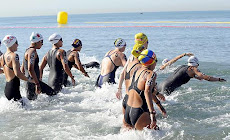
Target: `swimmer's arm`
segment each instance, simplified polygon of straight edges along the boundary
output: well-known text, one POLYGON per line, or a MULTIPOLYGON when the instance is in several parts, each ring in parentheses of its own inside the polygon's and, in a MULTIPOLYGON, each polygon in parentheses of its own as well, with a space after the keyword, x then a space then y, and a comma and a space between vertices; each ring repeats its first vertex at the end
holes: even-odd
POLYGON ((77 53, 75 53, 74 56, 75 63, 81 72, 87 77, 89 77, 88 73, 86 72, 81 63, 79 58, 79 54, 77 53))
POLYGON ((169 65, 170 65, 174 63, 179 59, 185 56, 191 56, 194 54, 190 53, 184 53, 180 55, 167 62, 167 63, 161 66, 160 69, 161 70, 166 69, 164 68, 168 66, 169 65))
POLYGON ((154 128, 152 127, 156 126, 155 110, 153 106, 152 97, 153 99, 152 95, 153 96, 151 92, 152 92, 153 85, 155 84, 155 81, 152 77, 152 72, 151 72, 147 75, 147 79, 145 85, 145 89, 144 93, 145 97, 148 107, 150 114, 151 121, 151 125, 150 128, 154 128))
POLYGON ((121 73, 119 78, 118 89, 116 95, 117 98, 120 99, 122 98, 122 86, 124 79, 124 72, 126 67, 124 67, 121 73))
POLYGON ((126 55, 122 53, 122 55, 120 57, 122 64, 122 66, 125 66, 127 61, 127 59, 126 55))
POLYGON ((63 66, 63 68, 67 75, 68 75, 73 81, 74 77, 71 72, 68 65, 68 61, 66 57, 65 52, 64 50, 60 50, 58 55, 60 56, 60 59, 63 66))
POLYGON ((166 117, 167 116, 165 108, 163 107, 161 103, 158 99, 154 93, 153 95, 153 99, 152 97, 153 100, 156 104, 160 110, 163 116, 166 117))
POLYGON ((21 71, 24 75, 25 74, 24 63, 24 62, 23 60, 21 67, 21 71))
POLYGON ((193 67, 192 70, 194 71, 195 75, 199 76, 196 78, 203 79, 209 81, 218 81, 222 82, 227 81, 225 79, 221 78, 217 78, 210 76, 204 74, 200 72, 197 68, 193 67))
POLYGON ((78 66, 76 64, 72 65, 77 69, 79 70, 78 66))
POLYGON ((12 57, 12 65, 14 73, 17 77, 25 81, 28 81, 28 79, 20 70, 19 56, 17 54, 13 54, 12 57))
POLYGON ((47 63, 47 58, 48 52, 43 58, 39 68, 40 74, 40 81, 42 78, 43 74, 43 70, 45 67, 47 63))
POLYGON ((30 75, 34 80, 36 85, 39 85, 40 86, 38 79, 34 70, 34 66, 35 60, 37 56, 34 50, 32 53, 29 53, 27 58, 28 62, 27 60, 28 64, 27 63, 28 67, 28 71, 30 75))

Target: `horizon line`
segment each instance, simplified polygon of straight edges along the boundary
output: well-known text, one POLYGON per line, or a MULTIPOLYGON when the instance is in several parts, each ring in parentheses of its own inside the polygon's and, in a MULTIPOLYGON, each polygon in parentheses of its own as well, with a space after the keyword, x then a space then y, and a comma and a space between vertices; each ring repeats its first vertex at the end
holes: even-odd
MULTIPOLYGON (((209 12, 220 11, 218 12, 223 11, 230 11, 230 10, 205 10, 203 11, 199 10, 195 11, 191 10, 193 11, 153 11, 137 12, 114 12, 98 13, 81 13, 77 14, 79 13, 71 14, 73 13, 69 14, 68 13, 68 17, 70 15, 89 15, 104 14, 119 14, 134 13, 142 13, 140 14, 149 13, 162 13, 173 12, 171 13, 176 12, 209 12)), ((56 15, 52 14, 53 15, 46 14, 48 15, 43 14, 45 15, 38 15, 30 16, 32 15, 24 16, 7 16, 9 17, 5 16, 0 16, 0 18, 13 18, 28 17, 40 17, 51 16, 55 16, 59 13, 56 13, 56 15)), ((63 9, 62 11, 64 11, 63 9)), ((59 12, 61 12, 60 10, 59 12)))

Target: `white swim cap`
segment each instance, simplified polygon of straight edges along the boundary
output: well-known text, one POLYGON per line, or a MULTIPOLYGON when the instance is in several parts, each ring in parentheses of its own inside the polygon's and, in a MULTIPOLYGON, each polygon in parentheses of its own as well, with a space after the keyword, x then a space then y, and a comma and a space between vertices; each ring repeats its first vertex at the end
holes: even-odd
POLYGON ((164 65, 171 60, 167 58, 166 58, 162 61, 162 65, 164 65))
POLYGON ((193 56, 192 56, 188 58, 188 66, 195 66, 199 65, 199 61, 197 57, 193 56))
POLYGON ((49 37, 49 41, 53 44, 56 44, 62 37, 58 34, 55 33, 53 34, 49 37))
POLYGON ((121 48, 126 45, 126 43, 124 39, 120 38, 116 39, 114 43, 115 47, 120 48, 121 48))
POLYGON ((6 47, 11 47, 13 44, 14 46, 14 44, 17 40, 15 36, 10 35, 6 35, 3 39, 3 42, 6 47))
POLYGON ((42 40, 43 40, 43 36, 42 35, 38 33, 32 32, 31 37, 30 35, 30 39, 31 43, 36 43, 42 40))

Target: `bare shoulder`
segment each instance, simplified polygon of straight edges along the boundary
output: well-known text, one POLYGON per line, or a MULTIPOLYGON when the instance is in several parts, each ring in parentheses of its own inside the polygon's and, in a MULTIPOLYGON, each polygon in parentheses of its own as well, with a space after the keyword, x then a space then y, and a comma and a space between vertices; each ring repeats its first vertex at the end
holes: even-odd
POLYGON ((124 58, 127 62, 127 58, 126 55, 122 52, 118 52, 118 56, 122 59, 124 58))

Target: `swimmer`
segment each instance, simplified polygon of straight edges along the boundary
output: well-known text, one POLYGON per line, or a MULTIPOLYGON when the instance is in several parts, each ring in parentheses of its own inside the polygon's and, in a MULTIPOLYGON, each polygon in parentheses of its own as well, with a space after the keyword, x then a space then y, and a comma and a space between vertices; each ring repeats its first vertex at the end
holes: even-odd
MULTIPOLYGON (((127 70, 130 69, 126 67, 132 67, 132 69, 134 65, 137 65, 137 63, 140 63, 138 59, 137 59, 140 54, 143 50, 147 49, 148 45, 148 40, 147 36, 143 33, 139 33, 135 35, 135 44, 132 51, 131 52, 132 55, 129 58, 126 64, 123 69, 121 74, 120 74, 118 86, 118 90, 116 94, 116 97, 119 99, 123 98, 122 97, 122 91, 121 93, 122 84, 125 78, 126 92, 127 93, 128 93, 129 78, 126 78, 132 76, 132 74, 130 74, 131 70, 127 70)), ((161 111, 164 116, 166 116, 166 112, 165 110, 159 101, 154 97, 154 102, 155 100, 157 104, 161 111)), ((126 94, 123 100, 123 108, 125 108, 125 104, 126 104, 128 98, 128 94, 127 94, 126 94)), ((164 101, 165 101, 165 97, 161 94, 157 94, 158 98, 164 101)))
POLYGON ((14 101, 18 101, 22 103, 23 106, 23 103, 22 98, 20 92, 20 81, 19 79, 33 83, 34 83, 34 80, 28 79, 20 70, 19 56, 14 52, 16 52, 19 45, 18 46, 18 42, 15 36, 10 35, 6 35, 3 40, 4 45, 8 48, 7 49, 6 53, 1 56, 0 59, 0 64, 3 69, 5 75, 6 81, 6 83, 4 91, 6 98, 9 100, 13 99, 14 101))
POLYGON ((43 58, 42 62, 40 66, 40 79, 42 79, 43 71, 43 70, 47 63, 48 63, 50 70, 49 76, 48 79, 48 84, 57 94, 60 90, 61 91, 63 83, 63 72, 65 71, 72 81, 72 84, 75 85, 75 82, 74 77, 71 72, 68 65, 68 61, 66 56, 66 52, 63 50, 59 48, 63 46, 63 44, 62 37, 59 35, 55 33, 49 37, 49 40, 52 44, 52 49, 48 51, 48 52, 43 58))
POLYGON ((34 100, 37 98, 37 94, 44 93, 45 93, 50 96, 55 94, 53 89, 51 87, 39 80, 40 76, 39 65, 38 66, 39 61, 39 57, 37 53, 37 49, 39 49, 42 47, 43 43, 43 38, 41 34, 33 32, 30 37, 31 44, 27 50, 25 51, 24 58, 21 68, 21 70, 24 74, 25 72, 26 77, 30 79, 34 79, 35 83, 36 84, 28 82, 27 81, 26 86, 27 98, 30 100, 34 100))
POLYGON ((207 81, 217 81, 222 82, 226 81, 225 79, 221 78, 217 78, 203 74, 198 68, 199 64, 199 62, 198 58, 194 56, 190 56, 188 60, 188 64, 187 65, 183 65, 177 68, 172 75, 171 75, 164 81, 160 84, 158 88, 159 88, 159 92, 163 94, 169 95, 177 88, 184 84, 185 84, 190 81, 191 78, 195 78, 199 80, 203 80, 203 79, 207 81))
POLYGON ((171 59, 165 58, 162 62, 162 67, 161 65, 160 70, 162 70, 166 68, 168 66, 169 66, 174 63, 178 60, 185 56, 189 56, 189 57, 194 55, 191 53, 184 53, 180 55, 179 55, 176 57, 170 60, 171 59))
POLYGON ((155 115, 156 113, 153 106, 152 97, 152 90, 156 85, 155 81, 157 76, 155 72, 152 71, 155 69, 157 59, 155 54, 153 51, 149 50, 144 50, 138 58, 142 65, 142 67, 136 71, 134 73, 131 79, 131 86, 130 84, 128 93, 129 95, 125 111, 124 119, 125 117, 124 126, 129 125, 138 130, 142 130, 145 126, 151 129, 159 129, 157 125, 156 124, 156 120, 155 115))
MULTIPOLYGON (((125 72, 127 72, 127 67, 129 64, 130 63, 139 63, 139 62, 137 58, 143 50, 147 49, 148 47, 148 40, 147 36, 143 33, 139 33, 135 35, 135 44, 132 51, 131 50, 131 54, 126 63, 122 71, 122 72, 119 77, 118 90, 116 94, 116 97, 119 99, 123 98, 122 97, 121 89, 122 87, 123 82, 125 78, 125 72)), ((128 88, 126 85, 126 94, 127 92, 127 88, 128 88)), ((126 96, 124 99, 127 98, 126 96)))
POLYGON ((124 66, 126 63, 126 55, 122 52, 124 52, 126 47, 126 43, 124 39, 119 38, 114 42, 115 48, 116 49, 108 51, 102 61, 101 66, 101 72, 97 80, 96 85, 97 87, 101 87, 103 83, 107 82, 113 84, 115 84, 115 73, 118 67, 120 66, 124 66))
MULTIPOLYGON (((88 73, 86 72, 81 63, 79 55, 78 51, 79 52, 80 52, 82 48, 82 44, 81 40, 77 39, 74 39, 72 44, 73 48, 71 50, 67 51, 67 55, 68 65, 70 69, 70 71, 73 66, 82 72, 84 76, 89 77, 88 73)), ((68 76, 64 71, 64 77, 63 82, 64 86, 67 86, 67 82, 68 76)))
POLYGON ((99 68, 100 66, 101 65, 97 62, 95 61, 91 61, 93 62, 90 62, 86 64, 82 64, 83 67, 86 68, 99 68))

